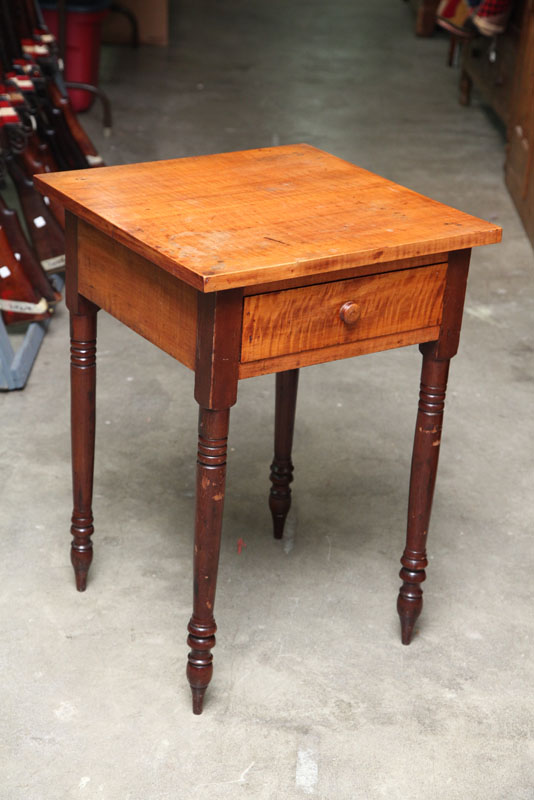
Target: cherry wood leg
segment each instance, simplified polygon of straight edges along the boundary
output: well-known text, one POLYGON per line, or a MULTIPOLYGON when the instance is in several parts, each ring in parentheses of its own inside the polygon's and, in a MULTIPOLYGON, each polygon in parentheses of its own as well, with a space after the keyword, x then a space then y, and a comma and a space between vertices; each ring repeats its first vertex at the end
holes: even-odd
POLYGON ((229 409, 211 410, 200 407, 199 426, 194 561, 194 592, 193 613, 188 626, 189 636, 187 641, 191 649, 188 657, 187 676, 192 689, 193 714, 201 714, 205 692, 211 679, 213 670, 211 649, 215 646, 215 633, 217 628, 213 614, 220 547, 226 472, 227 441, 229 422, 229 409))
POLYGON ((415 623, 422 609, 423 601, 422 582, 426 579, 425 568, 428 564, 426 556, 426 542, 431 512, 438 462, 447 380, 450 360, 436 360, 431 346, 421 346, 423 357, 419 402, 411 467, 406 548, 401 559, 402 568, 400 574, 403 584, 399 593, 397 608, 401 624, 402 643, 408 645, 411 640, 415 623))
POLYGON ((97 307, 87 301, 80 301, 78 305, 78 313, 71 313, 71 432, 72 454, 73 498, 71 561, 75 572, 76 586, 79 592, 86 589, 87 577, 93 554, 91 537, 94 531, 92 509, 95 427, 96 351, 96 323, 97 307))
POLYGON ((271 465, 270 479, 272 484, 269 499, 269 505, 273 520, 273 531, 275 539, 282 539, 285 521, 291 505, 291 493, 290 484, 293 479, 293 465, 291 457, 298 385, 299 369, 276 373, 275 427, 274 442, 274 459, 271 465))

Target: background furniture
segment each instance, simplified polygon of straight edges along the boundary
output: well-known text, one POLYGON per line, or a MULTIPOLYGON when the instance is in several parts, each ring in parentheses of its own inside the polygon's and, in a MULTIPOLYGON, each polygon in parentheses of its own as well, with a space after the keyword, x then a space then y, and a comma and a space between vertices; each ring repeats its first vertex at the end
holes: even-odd
POLYGON ((477 36, 471 39, 461 40, 462 46, 460 90, 460 102, 468 105, 473 85, 480 92, 484 99, 505 125, 508 123, 514 83, 516 79, 517 59, 525 9, 527 4, 524 0, 517 1, 505 33, 494 37, 477 36))
MULTIPOLYGON (((50 320, 46 320, 30 323, 25 330, 24 335, 17 349, 14 349, 0 314, 0 390, 11 390, 21 389, 25 386, 44 337, 49 326, 50 320)), ((62 276, 54 274, 51 277, 54 288, 58 291, 62 290, 64 282, 62 276)))
MULTIPOLYGON (((103 41, 112 44, 128 44, 132 39, 132 20, 135 20, 135 36, 137 43, 161 46, 167 46, 169 42, 169 5, 168 0, 151 0, 150 4, 144 0, 120 0, 120 15, 115 14, 108 16, 103 25, 103 41)), ((119 3, 111 3, 111 10, 118 10, 119 3)))
POLYGON ((534 246, 534 177, 532 153, 534 149, 534 0, 517 0, 506 33, 492 38, 480 37, 465 41, 462 48, 462 70, 460 82, 460 102, 468 105, 473 85, 480 92, 484 100, 496 114, 506 128, 507 144, 505 164, 505 180, 531 242, 534 246))
POLYGON ((506 182, 530 240, 534 245, 534 56, 534 0, 528 0, 523 9, 521 31, 518 50, 507 123, 507 138, 508 142, 505 167, 506 182))
POLYGON ((431 36, 435 30, 436 22, 436 14, 439 4, 439 0, 410 0, 410 4, 416 13, 415 34, 419 36, 431 36))

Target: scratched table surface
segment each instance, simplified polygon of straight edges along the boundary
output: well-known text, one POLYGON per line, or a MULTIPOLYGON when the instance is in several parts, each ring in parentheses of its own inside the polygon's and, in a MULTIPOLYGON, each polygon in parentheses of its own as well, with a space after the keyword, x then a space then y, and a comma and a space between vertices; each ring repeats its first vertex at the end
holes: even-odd
POLYGON ((41 190, 61 201, 68 210, 203 293, 337 271, 345 267, 381 263, 492 243, 500 239, 500 228, 432 200, 304 143, 289 146, 35 176, 41 190))

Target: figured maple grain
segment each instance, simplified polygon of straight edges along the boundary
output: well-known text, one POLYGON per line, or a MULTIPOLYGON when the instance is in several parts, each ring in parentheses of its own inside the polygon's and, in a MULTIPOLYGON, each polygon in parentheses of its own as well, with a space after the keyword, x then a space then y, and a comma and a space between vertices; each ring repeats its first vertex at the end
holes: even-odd
POLYGON ((78 292, 193 370, 195 366, 197 314, 197 291, 82 221, 78 224, 78 292))
POLYGON ((342 280, 376 274, 378 269, 381 273, 406 269, 414 267, 445 263, 448 258, 448 253, 438 253, 431 255, 389 262, 380 263, 379 268, 374 264, 365 264, 336 271, 335 276, 330 272, 322 274, 303 276, 299 278, 291 278, 286 280, 271 282, 245 287, 242 292, 244 296, 285 289, 289 289, 303 286, 329 282, 333 280, 342 280))
POLYGON ((301 144, 240 152, 36 176, 35 183, 44 193, 56 197, 71 211, 142 256, 201 291, 209 292, 338 271, 345 268, 411 258, 500 241, 500 227, 443 205, 313 147, 301 144))
POLYGON ((439 325, 441 319, 442 301, 448 265, 442 264, 360 278, 246 297, 244 303, 242 347, 241 362, 253 361, 386 336, 439 325), (358 306, 359 318, 354 324, 346 324, 344 310, 349 302, 358 306))
POLYGON ((422 343, 434 341, 438 338, 440 329, 438 325, 418 330, 378 337, 325 348, 318 348, 313 350, 249 362, 240 363, 237 376, 242 379, 319 364, 422 343))

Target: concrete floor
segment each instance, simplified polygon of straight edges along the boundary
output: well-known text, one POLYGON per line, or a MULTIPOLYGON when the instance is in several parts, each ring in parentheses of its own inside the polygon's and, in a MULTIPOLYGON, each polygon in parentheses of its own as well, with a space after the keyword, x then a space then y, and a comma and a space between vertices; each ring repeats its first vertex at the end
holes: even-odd
POLYGON ((190 372, 104 314, 100 315, 95 558, 86 594, 75 593, 68 554, 70 501, 67 314, 62 307, 53 322, 26 390, 1 397, 0 571, 1 631, 0 797, 4 800, 152 800, 214 798, 324 798, 330 800, 530 800, 534 799, 533 424, 532 397, 534 376, 532 251, 502 180, 503 138, 476 99, 468 110, 457 105, 458 71, 445 67, 446 38, 415 39, 411 10, 398 0, 331 0, 327 5, 316 0, 184 0, 173 12, 173 39, 170 48, 107 49, 101 79, 113 102, 115 125, 112 138, 103 140, 97 109, 84 121, 109 163, 157 159, 305 140, 436 198, 504 225, 504 243, 474 252, 460 352, 453 363, 431 534, 424 608, 412 646, 401 646, 395 608, 406 511, 407 483, 421 360, 415 347, 311 368, 302 373, 295 446, 294 505, 286 541, 272 541, 266 500, 273 420, 273 377, 244 381, 232 417, 228 488, 216 614, 219 626, 214 675, 201 718, 192 716, 185 674, 185 630, 190 613, 196 409, 190 372))

